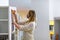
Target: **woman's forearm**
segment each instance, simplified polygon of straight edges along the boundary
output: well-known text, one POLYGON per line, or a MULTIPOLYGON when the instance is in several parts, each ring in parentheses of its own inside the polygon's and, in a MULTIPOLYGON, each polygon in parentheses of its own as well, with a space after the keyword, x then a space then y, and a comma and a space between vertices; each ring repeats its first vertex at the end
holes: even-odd
POLYGON ((24 22, 20 22, 17 24, 23 25, 26 23, 24 22))
POLYGON ((20 27, 15 21, 14 24, 19 30, 20 28, 20 27))

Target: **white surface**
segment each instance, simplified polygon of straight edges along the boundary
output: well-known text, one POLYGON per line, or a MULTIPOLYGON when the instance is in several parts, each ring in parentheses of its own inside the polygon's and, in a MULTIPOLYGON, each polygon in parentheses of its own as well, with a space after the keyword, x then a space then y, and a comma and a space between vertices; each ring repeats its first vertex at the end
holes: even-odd
POLYGON ((60 0, 54 0, 54 17, 60 17, 60 0))
POLYGON ((56 17, 60 17, 60 0, 49 0, 50 3, 49 8, 50 12, 49 10, 49 18, 52 19, 56 17))
POLYGON ((8 33, 0 33, 0 35, 8 35, 8 33))
POLYGON ((0 19, 0 21, 8 21, 8 19, 0 19))
POLYGON ((11 24, 12 26, 11 22, 12 24, 11 16, 11 7, 9 7, 9 16, 8 14, 9 18, 9 23, 8 21, 9 27, 9 40, 13 39, 11 38, 12 34, 11 36, 12 30, 11 32, 12 28, 11 24))
POLYGON ((3 6, 9 6, 9 0, 0 0, 0 7, 3 6))
POLYGON ((31 4, 31 0, 24 0, 26 1, 22 0, 9 0, 9 5, 14 6, 18 7, 17 6, 19 7, 23 7, 21 8, 25 7, 26 4, 26 8, 28 5, 28 8, 31 4), (18 5, 16 5, 16 4, 17 4, 18 5))
POLYGON ((54 4, 53 0, 49 0, 49 20, 54 20, 53 8, 54 5, 53 2, 54 4))

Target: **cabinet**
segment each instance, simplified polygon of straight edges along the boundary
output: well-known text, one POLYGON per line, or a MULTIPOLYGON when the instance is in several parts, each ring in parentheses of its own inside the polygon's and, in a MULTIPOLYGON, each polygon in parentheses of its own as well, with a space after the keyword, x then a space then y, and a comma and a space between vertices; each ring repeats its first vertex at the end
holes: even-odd
POLYGON ((16 7, 4 6, 6 7, 1 6, 0 9, 0 40, 18 40, 19 36, 18 35, 18 31, 20 31, 14 26, 13 28, 12 25, 12 21, 11 14, 11 10, 15 10, 17 14, 17 10, 16 7), (15 30, 17 29, 17 31, 15 30), (17 34, 15 33, 17 32, 17 34))
POLYGON ((0 40, 7 40, 8 38, 8 7, 0 7, 0 40))

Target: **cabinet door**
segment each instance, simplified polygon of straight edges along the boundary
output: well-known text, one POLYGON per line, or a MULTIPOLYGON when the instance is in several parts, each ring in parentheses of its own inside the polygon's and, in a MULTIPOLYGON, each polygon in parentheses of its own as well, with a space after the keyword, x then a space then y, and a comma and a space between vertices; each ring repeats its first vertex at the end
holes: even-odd
POLYGON ((8 33, 8 7, 0 7, 0 33, 8 33))
POLYGON ((8 22, 6 21, 0 21, 0 33, 8 33, 8 22))
POLYGON ((0 19, 8 19, 8 7, 0 7, 0 19))

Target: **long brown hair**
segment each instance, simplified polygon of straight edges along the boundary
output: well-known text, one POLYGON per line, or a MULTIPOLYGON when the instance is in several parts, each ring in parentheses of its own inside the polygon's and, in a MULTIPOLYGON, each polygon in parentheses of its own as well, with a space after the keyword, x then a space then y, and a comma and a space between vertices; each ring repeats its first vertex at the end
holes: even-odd
POLYGON ((30 22, 36 21, 36 15, 34 10, 29 10, 28 15, 27 15, 29 20, 27 21, 29 23, 30 22), (28 15, 29 15, 29 16, 28 15))

